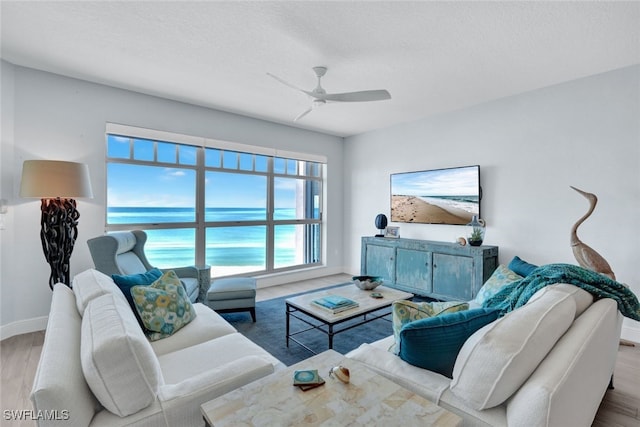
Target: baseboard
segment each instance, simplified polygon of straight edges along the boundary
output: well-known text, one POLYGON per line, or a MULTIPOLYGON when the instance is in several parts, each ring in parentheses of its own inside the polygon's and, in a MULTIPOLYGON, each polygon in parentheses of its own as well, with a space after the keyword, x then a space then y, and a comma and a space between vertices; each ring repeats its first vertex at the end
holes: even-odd
POLYGON ((40 317, 21 320, 9 323, 9 324, 0 326, 0 341, 18 335, 44 330, 45 330, 47 324, 48 316, 44 316, 40 317))
POLYGON ((632 341, 636 343, 640 343, 640 329, 623 325, 621 331, 621 338, 627 340, 632 341))
POLYGON ((342 274, 345 270, 341 267, 314 267, 308 269, 261 276, 257 277, 257 287, 262 288, 290 283, 300 281, 338 274, 342 274))

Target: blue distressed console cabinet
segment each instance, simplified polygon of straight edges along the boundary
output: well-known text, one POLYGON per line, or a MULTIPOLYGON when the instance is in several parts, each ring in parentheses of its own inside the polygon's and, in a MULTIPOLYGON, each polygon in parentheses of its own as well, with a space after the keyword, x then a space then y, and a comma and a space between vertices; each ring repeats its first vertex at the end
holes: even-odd
POLYGON ((483 284, 498 266, 498 246, 461 246, 456 243, 452 243, 400 238, 362 237, 361 256, 361 275, 383 276, 384 285, 436 299, 465 301, 473 299, 483 284))

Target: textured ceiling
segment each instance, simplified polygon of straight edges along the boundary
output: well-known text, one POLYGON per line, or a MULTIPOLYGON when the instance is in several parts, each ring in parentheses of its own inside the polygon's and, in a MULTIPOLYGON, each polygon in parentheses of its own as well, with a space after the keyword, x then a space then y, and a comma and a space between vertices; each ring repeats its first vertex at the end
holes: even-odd
POLYGON ((1 1, 1 57, 11 63, 158 96, 342 136, 356 134, 602 72, 640 63, 640 2, 366 2, 149 2, 15 2, 1 1), (265 74, 271 73, 309 91, 316 83, 311 67, 318 65, 329 67, 322 86, 330 93, 386 88, 392 95, 392 100, 364 103, 333 103, 316 110, 294 124, 292 119, 311 105, 307 96, 281 84, 265 74))

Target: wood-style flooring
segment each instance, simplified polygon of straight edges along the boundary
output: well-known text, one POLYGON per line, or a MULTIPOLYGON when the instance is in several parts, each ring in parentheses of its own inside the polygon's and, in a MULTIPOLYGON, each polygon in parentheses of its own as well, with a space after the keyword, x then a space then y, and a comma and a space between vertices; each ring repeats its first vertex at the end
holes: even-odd
MULTIPOLYGON (((0 426, 31 427, 36 426, 34 421, 9 421, 4 418, 7 410, 31 410, 30 393, 44 339, 44 332, 40 331, 12 337, 0 342, 1 365, 0 406, 2 413, 0 417, 0 426)), ((633 347, 620 345, 615 371, 615 390, 607 390, 594 422, 593 427, 640 427, 640 344, 633 347)), ((335 275, 321 278, 266 288, 257 289, 257 301, 266 300, 348 281, 350 277, 346 275, 335 275)))

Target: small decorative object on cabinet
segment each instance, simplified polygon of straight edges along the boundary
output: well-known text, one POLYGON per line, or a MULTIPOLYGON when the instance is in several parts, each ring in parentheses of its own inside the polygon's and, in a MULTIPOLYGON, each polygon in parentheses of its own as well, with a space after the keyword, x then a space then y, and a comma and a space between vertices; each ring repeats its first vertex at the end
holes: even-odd
POLYGON ((467 226, 468 229, 467 234, 467 239, 468 243, 472 246, 481 246, 484 239, 485 231, 486 224, 484 220, 480 219, 475 215, 474 215, 471 222, 467 226))
POLYGON ((400 234, 399 231, 399 227, 395 226, 388 226, 385 231, 385 236, 383 237, 392 238, 399 238, 400 234))
POLYGON ((498 246, 462 246, 456 242, 442 242, 400 238, 396 239, 382 239, 363 236, 361 252, 361 275, 378 276, 382 278, 385 286, 424 296, 442 300, 468 301, 474 298, 484 283, 498 266, 498 246))
POLYGON ((384 237, 384 230, 387 226, 388 222, 387 221, 387 217, 383 214, 378 214, 375 219, 375 225, 378 230, 379 230, 379 234, 376 234, 375 237, 384 237))

